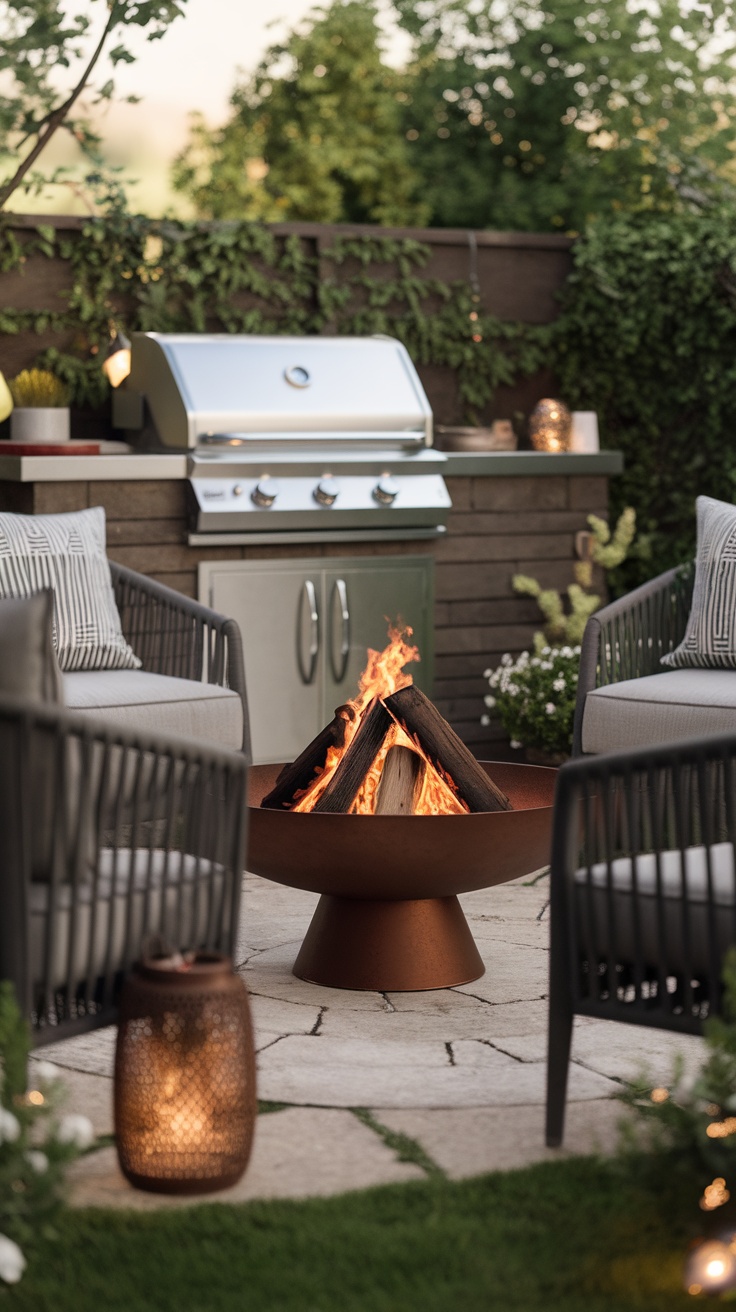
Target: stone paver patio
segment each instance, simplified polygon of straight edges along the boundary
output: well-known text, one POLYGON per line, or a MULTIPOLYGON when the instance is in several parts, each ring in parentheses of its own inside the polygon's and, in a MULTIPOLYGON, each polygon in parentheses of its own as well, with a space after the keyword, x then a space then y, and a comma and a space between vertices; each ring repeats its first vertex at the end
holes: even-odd
MULTIPOLYGON (((543 1145, 548 947, 548 878, 531 877, 461 898, 487 970, 482 979, 457 988, 419 993, 363 993, 322 988, 294 978, 291 968, 317 897, 247 876, 237 962, 250 990, 255 1024, 261 1101, 289 1105, 258 1116, 254 1153, 244 1179, 233 1189, 207 1196, 214 1201, 313 1196, 425 1177, 424 1168, 400 1158, 385 1136, 388 1131, 408 1136, 452 1179, 559 1156, 543 1145)), ((693 1071, 702 1060, 702 1039, 581 1018, 576 1021, 564 1153, 613 1149, 622 1110, 611 1096, 645 1065, 655 1082, 667 1083, 677 1051, 693 1071)), ((112 1068, 115 1034, 113 1027, 39 1050, 38 1054, 62 1067, 69 1094, 67 1109, 87 1113, 101 1136, 112 1132, 112 1068)), ((134 1191, 118 1172, 114 1148, 108 1146, 80 1160, 73 1169, 73 1203, 144 1208, 186 1205, 192 1201, 134 1191)))

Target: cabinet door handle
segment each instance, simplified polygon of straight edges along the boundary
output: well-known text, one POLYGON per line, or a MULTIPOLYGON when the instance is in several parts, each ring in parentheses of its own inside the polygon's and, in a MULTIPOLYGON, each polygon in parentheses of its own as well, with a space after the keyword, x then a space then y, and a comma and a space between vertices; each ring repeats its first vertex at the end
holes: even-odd
POLYGON ((330 601, 330 632, 331 636, 330 651, 330 657, 334 679, 338 683, 342 682, 346 674, 350 649, 350 615, 348 605, 347 588, 344 580, 339 578, 334 581, 330 601), (340 608, 341 624, 341 635, 339 659, 335 660, 334 647, 334 610, 336 599, 340 608))
POLYGON ((319 616, 315 589, 312 580, 306 579, 299 597, 297 621, 297 659, 300 675, 304 684, 309 685, 314 682, 316 672, 319 649, 319 616), (308 666, 306 666, 302 656, 301 638, 304 601, 307 605, 310 624, 310 633, 308 659, 308 666))

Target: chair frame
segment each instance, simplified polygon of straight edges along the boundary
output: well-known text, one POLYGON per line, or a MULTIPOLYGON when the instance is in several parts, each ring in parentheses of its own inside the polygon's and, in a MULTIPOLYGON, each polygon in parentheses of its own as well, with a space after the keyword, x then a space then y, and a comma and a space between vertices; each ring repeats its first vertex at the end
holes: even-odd
POLYGON ((560 769, 556 787, 551 860, 551 921, 546 1140, 550 1147, 562 1142, 573 1019, 576 1014, 618 1020, 689 1033, 701 1033, 705 1016, 719 1012, 722 997, 721 962, 724 949, 736 941, 736 895, 732 888, 726 903, 716 889, 714 844, 726 842, 736 848, 736 736, 728 734, 660 746, 573 759, 560 769), (679 870, 687 871, 693 848, 700 849, 705 868, 704 885, 695 897, 681 874, 678 897, 665 882, 663 852, 679 854, 679 870), (625 891, 627 924, 612 863, 622 855, 629 858, 653 852, 649 868, 655 875, 646 895, 637 875, 625 891), (701 929, 700 964, 696 964, 693 926, 696 912, 701 929), (646 916, 649 927, 649 947, 644 947, 646 916), (652 961, 652 939, 656 940, 656 959, 652 961))
POLYGON ((162 920, 183 927, 187 913, 199 942, 175 942, 177 949, 200 948, 234 955, 246 848, 246 781, 248 765, 244 755, 185 739, 133 731, 58 707, 6 696, 0 699, 0 733, 3 761, 0 846, 3 889, 0 923, 0 978, 11 979, 23 1014, 31 1021, 33 1047, 115 1022, 123 972, 139 955, 141 943, 133 928, 135 914, 143 921, 145 933, 161 933, 162 920), (43 734, 50 785, 50 853, 46 918, 42 978, 32 979, 32 941, 32 867, 33 831, 39 824, 39 797, 35 794, 31 744, 38 733, 43 734), (107 898, 104 965, 99 968, 95 931, 107 898), (141 873, 125 882, 118 870, 132 851, 141 873), (124 935, 123 967, 112 943, 116 925, 124 935), (89 938, 81 938, 79 907, 89 907, 89 938), (73 798, 69 800, 69 759, 78 761, 73 798), (107 851, 113 873, 101 874, 100 849, 107 851), (77 976, 79 952, 88 963, 86 977, 77 976), (59 953, 64 963, 65 987, 57 984, 59 953), (176 876, 184 860, 190 863, 187 879, 176 876), (189 881, 190 911, 185 910, 184 889, 189 881))
POLYGON ((159 674, 206 682, 230 688, 240 696, 243 708, 244 735, 242 749, 248 761, 252 760, 242 638, 237 622, 220 614, 165 585, 119 564, 109 561, 113 587, 124 636, 141 661, 143 670, 159 674))
POLYGON ((582 642, 573 735, 573 756, 582 755, 582 731, 586 697, 592 689, 613 683, 662 672, 661 657, 674 649, 684 636, 691 605, 694 580, 694 565, 690 564, 669 570, 594 613, 587 622, 582 642))

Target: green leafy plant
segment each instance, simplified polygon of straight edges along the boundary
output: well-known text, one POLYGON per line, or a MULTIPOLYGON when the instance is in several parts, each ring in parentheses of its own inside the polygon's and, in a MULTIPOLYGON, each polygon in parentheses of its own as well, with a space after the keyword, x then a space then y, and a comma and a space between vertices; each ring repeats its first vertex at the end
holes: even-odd
POLYGON ((170 23, 183 12, 184 0, 108 0, 104 6, 92 4, 101 15, 93 48, 85 48, 85 37, 95 31, 88 4, 78 10, 58 0, 0 0, 0 21, 3 37, 0 47, 0 71, 2 78, 0 105, 0 210, 19 187, 39 193, 47 183, 74 182, 61 167, 48 175, 35 170, 37 160, 59 128, 66 128, 80 149, 89 171, 85 180, 89 192, 118 207, 122 201, 121 188, 104 162, 97 134, 91 128, 85 114, 79 112, 80 96, 94 90, 96 103, 110 101, 115 94, 114 75, 97 78, 106 59, 113 70, 120 64, 131 64, 135 58, 128 46, 128 34, 132 28, 147 29, 148 40, 160 38, 170 23), (60 89, 60 70, 71 72, 70 84, 60 89))
POLYGON ((31 408, 55 408, 64 407, 69 404, 69 387, 49 370, 41 369, 22 370, 15 378, 9 380, 8 384, 15 406, 31 408))
POLYGON ((605 447, 624 452, 624 472, 610 482, 611 512, 614 517, 627 504, 637 511, 638 540, 617 575, 617 588, 625 591, 694 555, 696 532, 694 502, 699 493, 726 500, 736 495, 736 451, 732 439, 736 401, 736 209, 712 207, 701 213, 634 215, 595 222, 572 250, 573 267, 561 295, 561 314, 554 326, 549 358, 562 394, 573 409, 596 409, 605 447))
POLYGON ((541 367, 549 341, 550 326, 503 323, 483 310, 478 294, 463 280, 448 282, 426 275, 431 249, 417 240, 370 234, 335 237, 316 254, 309 242, 296 235, 278 235, 259 222, 214 223, 155 220, 115 213, 89 219, 80 231, 59 233, 48 224, 19 236, 8 221, 0 226, 0 271, 18 270, 33 255, 68 262, 70 290, 64 311, 0 309, 0 333, 54 333, 60 342, 38 354, 36 364, 51 370, 68 385, 76 405, 100 405, 109 391, 98 361, 108 342, 110 319, 124 322, 127 330, 200 332, 205 331, 305 335, 329 332, 337 335, 388 333, 402 340, 416 362, 443 365, 454 371, 468 420, 473 421, 497 388, 541 367))
POLYGON ((575 581, 567 587, 567 610, 560 592, 542 588, 538 581, 528 576, 514 575, 512 582, 516 591, 534 597, 545 619, 544 631, 535 635, 535 649, 539 650, 549 643, 580 644, 588 618, 601 606, 601 596, 590 591, 593 581, 593 566, 597 565, 607 571, 618 567, 628 554, 636 532, 636 512, 629 506, 622 513, 612 534, 609 525, 597 516, 589 515, 587 521, 591 529, 590 549, 585 559, 576 562, 574 566, 575 581))
POLYGON ((26 1079, 29 1039, 28 1029, 19 1012, 11 983, 0 980, 0 1285, 18 1282, 26 1265, 25 1253, 40 1241, 54 1236, 60 1206, 65 1169, 82 1148, 89 1146, 93 1136, 92 1126, 85 1116, 59 1114, 63 1093, 56 1068, 47 1062, 37 1062, 35 1068, 36 1086, 28 1090, 26 1079))
POLYGON ((686 1078, 681 1057, 676 1061, 668 1086, 655 1086, 645 1071, 619 1094, 621 1102, 634 1113, 622 1126, 622 1147, 624 1155, 644 1149, 652 1156, 648 1167, 653 1174, 665 1170, 683 1190, 691 1189, 703 1212, 734 1219, 736 1198, 736 949, 731 948, 723 958, 722 977, 724 987, 721 1014, 706 1020, 704 1030, 708 1054, 694 1078, 686 1078))
MULTIPOLYGON (((492 691, 484 698, 487 709, 495 711, 510 739, 512 748, 527 747, 554 758, 563 759, 569 755, 572 739, 580 648, 567 646, 558 647, 542 646, 535 655, 525 651, 515 661, 508 652, 502 657, 500 666, 495 670, 487 669, 484 674, 492 691)), ((488 714, 480 717, 483 724, 491 722, 488 714)))

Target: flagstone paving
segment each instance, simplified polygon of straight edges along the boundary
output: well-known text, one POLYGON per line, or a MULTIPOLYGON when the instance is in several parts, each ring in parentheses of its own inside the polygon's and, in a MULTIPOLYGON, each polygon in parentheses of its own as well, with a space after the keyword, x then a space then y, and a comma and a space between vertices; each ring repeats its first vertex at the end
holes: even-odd
MULTIPOLYGON (((693 1073, 702 1059, 702 1039, 581 1018, 575 1022, 565 1145, 563 1150, 547 1150, 543 1133, 546 1043, 548 946, 548 879, 538 875, 461 898, 487 971, 481 979, 456 988, 418 993, 371 993, 323 988, 297 979, 290 971, 316 902, 316 896, 247 875, 236 961, 250 992, 258 1053, 258 1094, 263 1103, 284 1105, 259 1116, 252 1160, 243 1180, 232 1189, 208 1196, 214 1201, 327 1195, 377 1184, 424 1178, 428 1162, 452 1178, 519 1166, 570 1152, 612 1151, 622 1110, 613 1099, 622 1084, 646 1068, 653 1082, 667 1083, 678 1052, 693 1073), (401 1150, 392 1134, 404 1136, 419 1147, 401 1150)), ((115 1034, 113 1027, 40 1049, 37 1055, 61 1066, 68 1086, 68 1109, 89 1114, 98 1136, 112 1133, 112 1074, 115 1034)), ((71 1199, 75 1204, 146 1208, 183 1205, 189 1202, 130 1189, 118 1171, 113 1147, 105 1146, 74 1164, 71 1199)))

